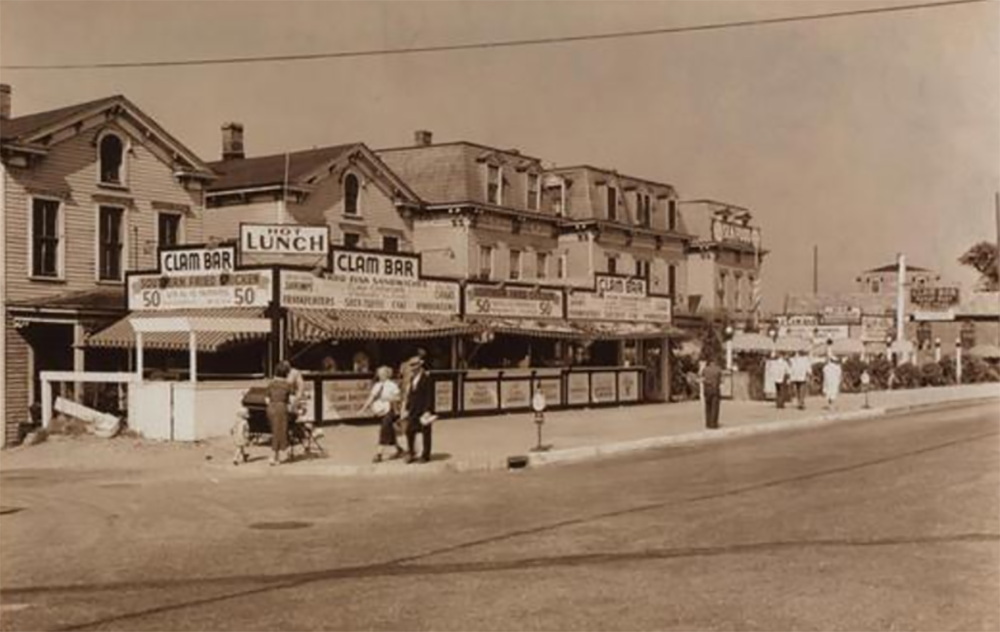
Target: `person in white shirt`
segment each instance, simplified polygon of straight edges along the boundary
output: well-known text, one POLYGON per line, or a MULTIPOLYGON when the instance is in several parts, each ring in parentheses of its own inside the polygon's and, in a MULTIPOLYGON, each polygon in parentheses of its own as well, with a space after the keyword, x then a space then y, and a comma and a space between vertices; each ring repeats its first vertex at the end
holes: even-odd
POLYGON ((774 360, 773 375, 775 382, 776 398, 775 396, 776 408, 783 409, 788 398, 788 381, 790 370, 789 362, 783 353, 774 360))
POLYGON ((839 394, 842 380, 842 369, 837 359, 831 357, 824 366, 823 371, 823 392, 827 402, 827 409, 833 408, 835 401, 839 394))
POLYGON ((377 452, 373 460, 376 464, 385 458, 385 454, 391 447, 396 451, 389 458, 400 458, 403 454, 403 450, 398 443, 395 423, 398 417, 398 411, 401 398, 401 392, 399 386, 392 380, 393 370, 387 366, 380 366, 376 372, 376 381, 373 385, 369 396, 364 405, 358 413, 363 416, 368 410, 380 419, 379 443, 377 452))
POLYGON ((799 410, 805 410, 805 401, 809 375, 811 371, 811 362, 804 350, 800 351, 798 355, 791 360, 790 367, 790 379, 797 401, 799 410))

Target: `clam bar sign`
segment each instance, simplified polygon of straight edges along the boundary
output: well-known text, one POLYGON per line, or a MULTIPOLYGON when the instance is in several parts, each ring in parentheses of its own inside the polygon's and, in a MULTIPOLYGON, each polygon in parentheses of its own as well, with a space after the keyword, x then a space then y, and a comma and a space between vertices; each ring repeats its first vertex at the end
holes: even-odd
POLYGON ((272 270, 244 270, 231 273, 172 276, 160 274, 130 274, 127 281, 128 293, 128 310, 148 310, 203 309, 239 307, 267 307, 272 297, 272 270))
POLYGON ((331 270, 334 276, 351 276, 356 275, 392 279, 409 279, 416 280, 420 278, 420 257, 415 255, 387 253, 371 251, 360 251, 331 248, 331 270))
POLYGON ((165 276, 184 276, 211 273, 230 273, 234 271, 236 256, 235 246, 221 246, 212 248, 208 247, 190 247, 163 249, 159 250, 159 271, 165 276))
POLYGON ((241 224, 240 229, 241 255, 270 254, 281 254, 319 256, 326 257, 329 249, 329 228, 325 226, 308 226, 273 224, 241 224))

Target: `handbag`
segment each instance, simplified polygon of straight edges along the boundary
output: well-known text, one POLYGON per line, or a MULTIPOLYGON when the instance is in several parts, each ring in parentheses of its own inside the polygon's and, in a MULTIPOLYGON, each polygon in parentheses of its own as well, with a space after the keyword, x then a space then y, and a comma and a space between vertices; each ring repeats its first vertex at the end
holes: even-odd
POLYGON ((383 400, 377 398, 381 397, 384 387, 384 382, 380 384, 378 394, 376 399, 371 406, 372 411, 378 416, 383 416, 389 413, 391 409, 391 405, 390 402, 383 400))
POLYGON ((439 417, 435 414, 430 412, 426 412, 421 415, 420 420, 421 425, 425 426, 429 426, 435 422, 439 417))

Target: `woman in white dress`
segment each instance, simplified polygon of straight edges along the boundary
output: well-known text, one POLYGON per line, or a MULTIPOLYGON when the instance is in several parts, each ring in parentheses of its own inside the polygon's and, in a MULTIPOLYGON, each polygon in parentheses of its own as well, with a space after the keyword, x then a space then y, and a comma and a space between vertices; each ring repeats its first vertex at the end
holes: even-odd
POLYGON ((840 391, 842 378, 842 369, 836 358, 830 357, 823 369, 823 392, 826 399, 828 409, 833 407, 840 391))
POLYGON ((388 458, 400 458, 404 453, 397 441, 395 422, 398 417, 398 411, 401 398, 401 392, 399 387, 392 379, 394 370, 387 366, 380 366, 376 372, 376 380, 372 387, 370 394, 359 414, 363 415, 369 410, 380 419, 380 426, 378 450, 373 460, 376 464, 385 459, 385 452, 390 448, 394 448, 395 452, 388 458))

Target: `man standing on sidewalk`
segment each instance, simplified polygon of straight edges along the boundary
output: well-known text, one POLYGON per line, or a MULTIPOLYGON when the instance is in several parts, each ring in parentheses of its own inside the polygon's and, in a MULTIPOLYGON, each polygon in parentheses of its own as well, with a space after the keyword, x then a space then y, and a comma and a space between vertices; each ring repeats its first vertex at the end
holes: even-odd
POLYGON ((719 426, 719 420, 721 397, 721 388, 722 370, 714 359, 710 359, 702 372, 702 381, 704 398, 706 427, 710 429, 717 429, 719 426))
POLYGON ((790 367, 790 378, 797 400, 799 410, 805 410, 805 401, 809 375, 811 371, 811 363, 805 351, 799 351, 798 355, 791 360, 790 367))

